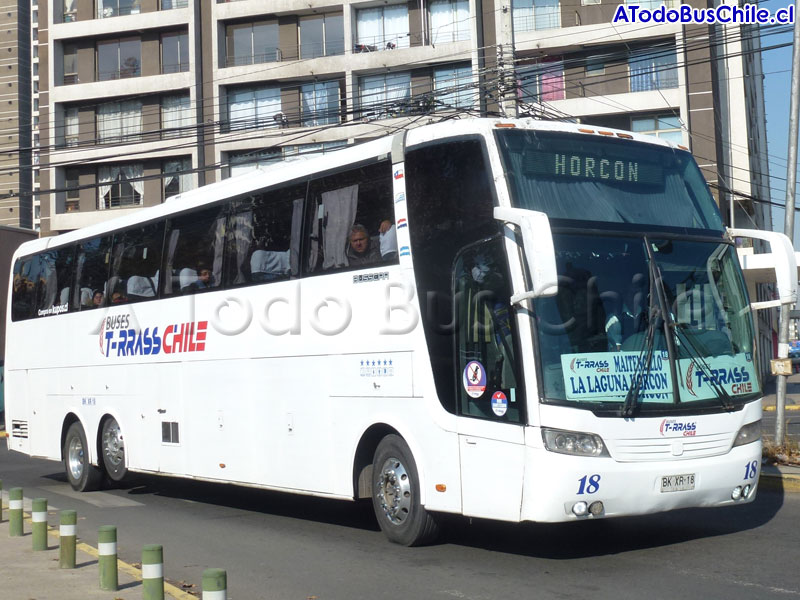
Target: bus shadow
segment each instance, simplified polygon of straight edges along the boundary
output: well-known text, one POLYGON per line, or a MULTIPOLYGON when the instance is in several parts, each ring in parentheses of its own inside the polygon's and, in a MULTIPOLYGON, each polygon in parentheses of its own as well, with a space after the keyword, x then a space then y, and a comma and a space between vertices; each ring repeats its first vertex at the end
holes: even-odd
POLYGON ((351 502, 245 487, 229 484, 196 481, 173 478, 135 474, 116 487, 133 496, 149 494, 159 496, 187 500, 192 502, 281 517, 306 520, 364 530, 380 531, 368 501, 351 502))
POLYGON ((522 525, 448 517, 446 531, 440 542, 538 558, 566 560, 609 555, 678 544, 693 540, 734 534, 757 528, 769 522, 783 505, 784 496, 781 490, 759 491, 756 501, 746 505, 717 508, 702 508, 682 509, 660 514, 565 523, 545 524, 526 523, 522 525))
MULTIPOLYGON (((749 504, 719 508, 692 508, 651 515, 550 524, 528 523, 518 524, 440 514, 443 532, 437 543, 475 548, 537 558, 565 560, 607 555, 672 545, 693 540, 733 534, 757 528, 769 522, 780 509, 784 501, 784 490, 780 486, 769 489, 759 489, 757 499, 749 504)), ((369 501, 350 502, 223 484, 132 473, 123 483, 106 490, 135 497, 149 495, 186 500, 199 504, 375 532, 380 532, 369 501)), ((67 482, 61 473, 50 475, 48 479, 67 482)))

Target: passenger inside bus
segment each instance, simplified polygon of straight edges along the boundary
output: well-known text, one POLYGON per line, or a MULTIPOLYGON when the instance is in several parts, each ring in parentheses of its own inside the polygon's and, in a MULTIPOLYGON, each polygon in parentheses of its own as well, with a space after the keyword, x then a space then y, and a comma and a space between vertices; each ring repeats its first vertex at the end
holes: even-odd
POLYGON ((362 225, 357 223, 352 226, 350 232, 346 252, 346 256, 349 266, 364 266, 380 262, 381 258, 380 246, 377 239, 371 238, 366 228, 362 225))

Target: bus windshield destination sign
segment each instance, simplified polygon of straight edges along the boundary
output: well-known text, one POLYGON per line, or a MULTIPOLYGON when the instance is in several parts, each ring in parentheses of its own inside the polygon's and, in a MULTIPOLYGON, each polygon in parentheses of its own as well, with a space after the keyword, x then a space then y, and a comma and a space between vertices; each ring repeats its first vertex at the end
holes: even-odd
POLYGON ((664 176, 662 167, 656 164, 643 162, 629 158, 560 152, 528 151, 525 160, 526 171, 532 174, 547 177, 554 177, 649 185, 663 185, 664 176))

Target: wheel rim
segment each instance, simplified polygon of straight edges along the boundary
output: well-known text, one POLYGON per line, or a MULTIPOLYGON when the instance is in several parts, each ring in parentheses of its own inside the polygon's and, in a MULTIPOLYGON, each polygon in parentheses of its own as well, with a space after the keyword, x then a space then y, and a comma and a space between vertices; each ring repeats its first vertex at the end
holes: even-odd
POLYGON ((399 459, 389 457, 384 463, 378 475, 376 483, 376 497, 381 508, 388 521, 395 525, 400 525, 409 517, 411 506, 411 480, 406 469, 399 459))
POLYGON ((85 455, 83 445, 78 436, 71 438, 68 449, 67 458, 69 472, 72 478, 76 481, 80 481, 83 473, 85 462, 85 455))
POLYGON ((122 464, 124 457, 124 443, 120 428, 115 419, 110 419, 106 424, 103 430, 103 446, 104 454, 108 462, 115 468, 122 464))

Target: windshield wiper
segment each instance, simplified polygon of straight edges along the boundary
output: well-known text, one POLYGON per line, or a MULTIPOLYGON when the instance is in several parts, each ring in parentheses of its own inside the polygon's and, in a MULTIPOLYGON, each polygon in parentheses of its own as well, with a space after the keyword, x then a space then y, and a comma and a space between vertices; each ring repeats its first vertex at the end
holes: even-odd
MULTIPOLYGON (((637 364, 622 406, 621 417, 632 417, 635 411, 642 386, 650 372, 655 343, 655 337, 658 321, 662 319, 659 315, 659 310, 655 305, 653 295, 655 284, 655 274, 652 264, 652 258, 648 255, 649 288, 648 311, 648 324, 643 347, 639 354, 637 364)), ((646 237, 643 243, 648 244, 646 237)))

